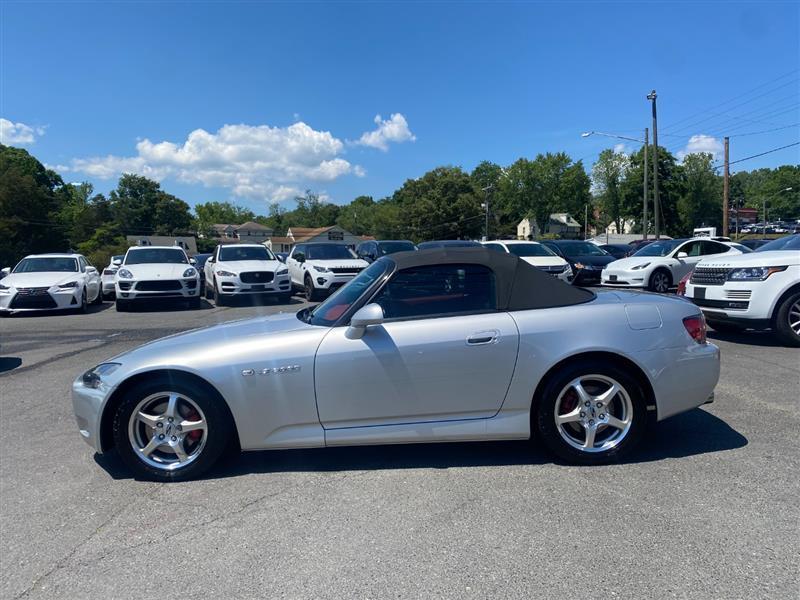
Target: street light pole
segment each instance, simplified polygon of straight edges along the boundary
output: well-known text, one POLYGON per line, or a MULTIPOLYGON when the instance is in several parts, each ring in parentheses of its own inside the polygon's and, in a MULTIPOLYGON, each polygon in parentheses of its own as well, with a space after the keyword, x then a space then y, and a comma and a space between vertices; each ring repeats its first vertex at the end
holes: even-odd
POLYGON ((657 112, 656 103, 657 95, 655 90, 653 90, 647 95, 647 99, 652 101, 653 145, 654 145, 653 160, 654 196, 654 222, 655 236, 656 240, 660 239, 660 202, 659 193, 658 170, 658 153, 657 130, 657 112))

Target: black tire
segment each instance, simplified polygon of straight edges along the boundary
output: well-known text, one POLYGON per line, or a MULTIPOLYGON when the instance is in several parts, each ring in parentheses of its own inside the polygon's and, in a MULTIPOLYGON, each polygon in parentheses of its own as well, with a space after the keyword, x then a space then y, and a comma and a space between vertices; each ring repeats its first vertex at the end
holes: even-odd
POLYGON ((205 284, 204 291, 205 298, 208 300, 214 300, 213 295, 214 297, 214 293, 212 289, 209 285, 207 281, 205 284))
POLYGON ((306 274, 304 281, 304 291, 306 299, 310 302, 317 301, 319 298, 319 293, 314 286, 310 275, 306 274))
POLYGON ((794 347, 800 347, 800 330, 795 331, 792 327, 792 323, 796 323, 800 316, 800 292, 794 292, 784 299, 776 312, 774 327, 776 332, 782 341, 787 345, 794 347))
POLYGON ((215 391, 193 380, 162 376, 136 385, 127 390, 113 417, 113 436, 116 449, 121 458, 137 477, 160 482, 171 482, 197 478, 215 465, 228 448, 234 444, 234 427, 229 414, 223 404, 224 402, 215 391), (133 448, 129 433, 129 421, 134 410, 141 401, 149 396, 163 392, 172 392, 191 398, 201 409, 205 417, 207 428, 205 444, 196 458, 183 467, 167 470, 152 466, 144 462, 133 448))
POLYGON ((115 308, 117 312, 128 312, 130 309, 130 304, 128 301, 117 298, 115 302, 115 308))
POLYGON ((84 286, 81 296, 81 301, 79 307, 75 309, 77 313, 82 314, 86 314, 88 311, 88 304, 86 288, 84 286))
POLYGON ((104 295, 103 297, 102 289, 99 289, 96 297, 92 303, 92 304, 96 306, 102 304, 104 300, 104 295))
MULTIPOLYGON (((552 453, 569 463, 583 465, 603 464, 618 461, 632 450, 640 441, 647 427, 646 398, 638 382, 622 369, 613 364, 598 360, 588 360, 566 366, 549 378, 536 402, 536 410, 532 417, 532 430, 552 453), (591 452, 578 449, 569 443, 559 430, 556 420, 556 406, 563 391, 564 400, 568 400, 566 388, 572 382, 581 377, 586 377, 587 389, 591 384, 591 375, 609 378, 617 382, 630 399, 630 405, 625 412, 630 418, 630 424, 625 435, 607 449, 591 452)), ((587 421, 593 416, 603 428, 597 430, 597 444, 603 441, 614 441, 610 438, 622 430, 601 423, 609 417, 595 406, 589 406, 585 417, 587 421)), ((612 407, 605 406, 607 413, 621 415, 625 402, 623 396, 618 394, 611 400, 612 407)), ((565 428, 574 426, 574 433, 579 443, 581 431, 585 437, 586 428, 579 423, 568 423, 560 427, 565 428)), ((577 402, 575 407, 566 407, 570 410, 581 410, 577 402)))
POLYGON ((659 293, 667 293, 672 285, 673 285, 671 273, 667 269, 659 268, 652 273, 648 282, 648 290, 659 293))
POLYGON ((745 328, 744 326, 734 323, 715 321, 707 321, 707 324, 716 331, 720 333, 731 333, 731 334, 744 332, 745 328))

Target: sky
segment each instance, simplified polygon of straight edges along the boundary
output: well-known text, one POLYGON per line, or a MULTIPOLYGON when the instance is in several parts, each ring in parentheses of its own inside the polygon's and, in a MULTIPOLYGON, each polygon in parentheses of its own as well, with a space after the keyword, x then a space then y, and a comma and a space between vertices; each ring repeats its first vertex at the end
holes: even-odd
MULTIPOLYGON (((0 2, 0 142, 24 148, 71 182, 90 181, 98 192, 108 193, 122 172, 135 172, 160 180, 164 189, 189 202, 230 201, 263 214, 275 200, 291 209, 294 196, 309 188, 327 201, 343 204, 362 194, 380 198, 438 165, 456 165, 468 170, 484 159, 506 166, 520 157, 563 151, 590 168, 600 151, 613 147, 624 153, 638 147, 638 142, 580 133, 594 130, 639 139, 651 124, 650 90, 657 89, 659 143, 680 157, 691 151, 710 151, 720 160, 723 136, 729 134, 731 162, 799 141, 800 129, 800 4, 796 2, 235 2, 4 2, 0 2)), ((800 145, 733 164, 732 171, 800 163, 800 145)))

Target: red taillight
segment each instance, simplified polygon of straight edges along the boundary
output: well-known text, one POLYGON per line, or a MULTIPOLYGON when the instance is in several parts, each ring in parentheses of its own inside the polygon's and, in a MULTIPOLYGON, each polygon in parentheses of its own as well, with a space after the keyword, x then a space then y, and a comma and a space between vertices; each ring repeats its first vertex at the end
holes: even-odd
POLYGON ((702 314, 684 318, 683 323, 690 336, 699 344, 706 344, 706 335, 707 331, 705 319, 702 314))

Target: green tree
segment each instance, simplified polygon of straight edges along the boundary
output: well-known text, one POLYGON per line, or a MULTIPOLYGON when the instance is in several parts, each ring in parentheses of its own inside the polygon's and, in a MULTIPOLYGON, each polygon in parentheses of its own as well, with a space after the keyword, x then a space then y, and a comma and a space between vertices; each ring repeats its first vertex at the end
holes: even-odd
POLYGON ((362 235, 372 233, 374 229, 374 217, 376 208, 376 204, 371 196, 366 196, 362 195, 357 197, 347 205, 340 208, 338 214, 337 223, 339 226, 356 235, 362 235))
POLYGON ((592 169, 592 179, 594 184, 598 206, 605 218, 606 223, 615 222, 618 232, 623 231, 624 210, 622 200, 621 185, 630 161, 625 153, 618 153, 611 149, 606 149, 601 152, 592 169))
POLYGON ((687 154, 681 166, 680 171, 683 180, 681 193, 677 201, 677 211, 682 232, 690 233, 697 226, 721 227, 722 221, 721 201, 722 197, 722 181, 713 168, 713 155, 708 153, 687 154))
POLYGON ((26 151, 0 144, 0 266, 10 266, 27 254, 33 253, 65 250, 67 241, 63 225, 58 218, 64 197, 55 193, 64 183, 55 172, 48 170, 37 160, 26 151))
POLYGON ((121 226, 126 234, 137 235, 168 235, 187 232, 191 226, 192 219, 187 203, 161 190, 160 184, 145 177, 133 174, 123 174, 119 181, 117 188, 110 193, 111 211, 115 221, 121 226))
POLYGON ((207 235, 211 235, 213 224, 242 224, 246 222, 255 220, 256 216, 251 210, 242 207, 228 202, 213 202, 213 201, 195 205, 194 210, 196 217, 196 227, 198 232, 207 235))

